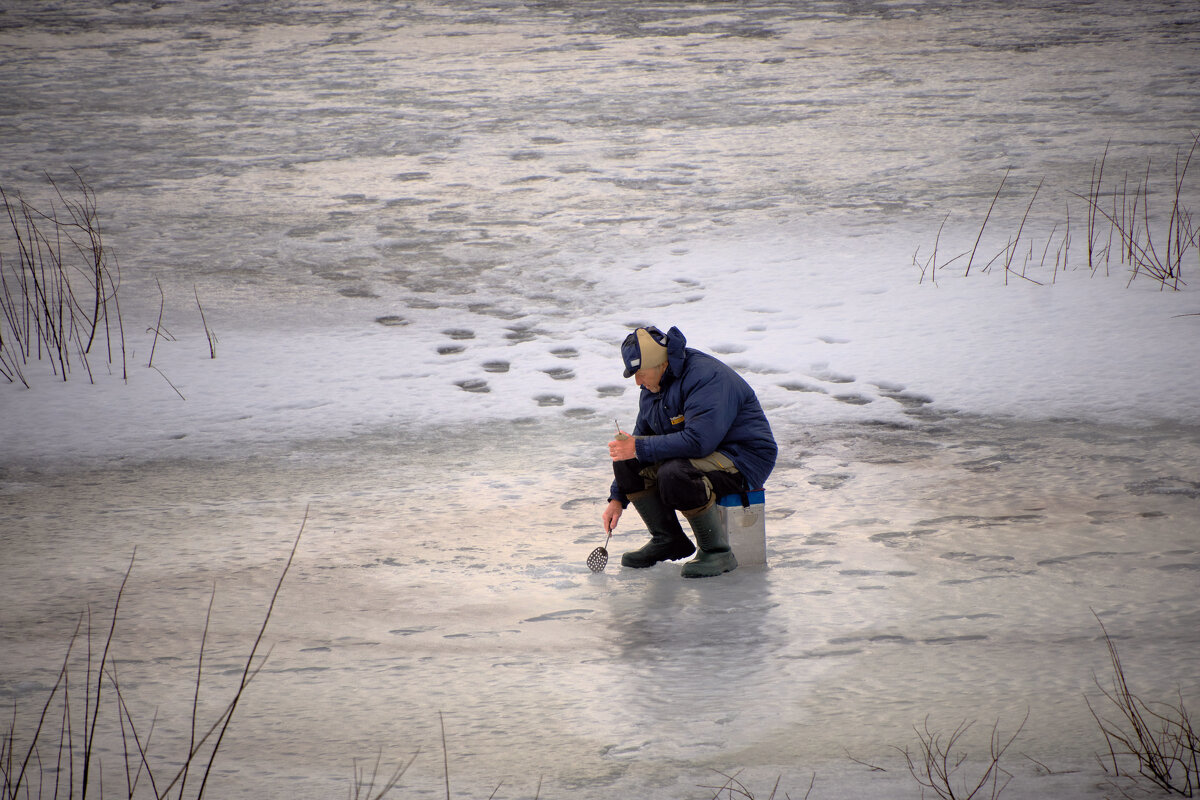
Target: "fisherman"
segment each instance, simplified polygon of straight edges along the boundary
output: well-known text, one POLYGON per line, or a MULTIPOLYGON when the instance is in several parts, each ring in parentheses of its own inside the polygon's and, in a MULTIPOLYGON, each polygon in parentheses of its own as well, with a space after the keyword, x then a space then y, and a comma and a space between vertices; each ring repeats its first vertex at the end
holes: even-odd
POLYGON ((709 354, 687 347, 685 335, 673 326, 665 336, 656 326, 639 327, 621 344, 625 378, 633 377, 641 388, 638 413, 631 437, 620 430, 608 445, 615 475, 601 520, 607 534, 613 530, 627 505, 632 502, 652 537, 642 548, 622 554, 622 566, 644 569, 662 561, 685 558, 696 552, 696 547, 684 532, 676 513, 680 511, 688 521, 700 552, 682 567, 682 577, 713 577, 738 567, 715 501, 721 496, 762 488, 777 459, 777 446, 760 402, 747 382, 730 367, 709 354))

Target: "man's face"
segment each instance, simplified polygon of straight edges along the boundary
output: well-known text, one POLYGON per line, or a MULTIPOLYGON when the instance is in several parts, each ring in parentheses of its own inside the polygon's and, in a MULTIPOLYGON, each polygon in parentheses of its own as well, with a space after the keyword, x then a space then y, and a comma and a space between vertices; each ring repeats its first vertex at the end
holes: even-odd
POLYGON ((668 364, 664 363, 658 366, 639 370, 633 376, 637 385, 653 393, 659 392, 661 387, 660 384, 668 364))

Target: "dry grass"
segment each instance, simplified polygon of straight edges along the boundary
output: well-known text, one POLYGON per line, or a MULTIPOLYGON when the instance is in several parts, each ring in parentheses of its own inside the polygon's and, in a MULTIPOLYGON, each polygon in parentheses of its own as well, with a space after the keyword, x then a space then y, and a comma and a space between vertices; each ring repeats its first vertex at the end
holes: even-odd
POLYGON ((102 339, 107 349, 106 355, 109 365, 118 364, 125 378, 125 341, 118 298, 119 270, 103 242, 94 193, 77 171, 74 190, 67 195, 52 179, 48 179, 57 202, 40 209, 0 188, 0 199, 8 223, 0 240, 0 377, 29 386, 23 370, 32 361, 44 362, 65 382, 75 366, 80 366, 93 378, 90 359, 94 345, 102 339))
POLYGON ((121 601, 137 555, 132 556, 115 600, 98 662, 93 662, 93 635, 90 612, 82 614, 69 643, 56 680, 46 697, 31 733, 27 737, 16 731, 16 708, 10 728, 0 739, 0 800, 98 796, 113 795, 110 776, 107 783, 96 745, 102 715, 115 713, 124 756, 119 768, 124 779, 123 796, 134 797, 203 797, 224 739, 244 693, 266 661, 258 653, 277 598, 298 547, 305 526, 303 521, 243 667, 235 693, 208 727, 199 729, 198 711, 204 678, 204 659, 209 617, 206 621, 197 664, 188 747, 181 759, 162 759, 150 751, 157 718, 148 723, 134 717, 123 693, 112 648, 118 623, 121 601), (78 646, 85 647, 82 699, 71 671, 77 660, 71 656, 78 646))
POLYGON ((1151 192, 1151 161, 1148 157, 1143 175, 1132 183, 1127 171, 1118 180, 1106 183, 1109 149, 1094 163, 1087 193, 1069 192, 1069 197, 1084 203, 1086 213, 1072 215, 1070 202, 1064 204, 1061 220, 1054 222, 1043 244, 1037 242, 1025 229, 1034 216, 1034 206, 1044 185, 1040 181, 1027 203, 1015 233, 1005 237, 1004 245, 990 255, 983 251, 985 235, 1009 177, 1007 170, 989 205, 971 249, 939 261, 942 233, 949 214, 941 220, 931 256, 921 262, 916 251, 911 260, 922 276, 936 282, 938 273, 965 259, 964 277, 975 271, 989 274, 994 267, 1002 268, 1006 284, 1010 277, 1041 284, 1048 279, 1035 280, 1033 269, 1053 268, 1047 282, 1053 283, 1071 264, 1071 249, 1082 217, 1085 251, 1083 265, 1093 274, 1110 274, 1114 263, 1127 272, 1130 283, 1139 278, 1152 280, 1164 289, 1179 290, 1185 287, 1185 267, 1200 250, 1200 234, 1183 199, 1192 162, 1200 143, 1200 134, 1194 134, 1187 146, 1176 150, 1172 179, 1165 192, 1151 192), (1166 198, 1165 211, 1160 198, 1166 198))

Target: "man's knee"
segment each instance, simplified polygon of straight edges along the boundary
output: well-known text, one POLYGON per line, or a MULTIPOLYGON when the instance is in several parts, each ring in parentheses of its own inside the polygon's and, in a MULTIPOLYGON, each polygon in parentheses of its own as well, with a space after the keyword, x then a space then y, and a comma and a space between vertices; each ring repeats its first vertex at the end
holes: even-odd
POLYGON ((704 506, 712 493, 712 488, 704 474, 687 459, 670 459, 658 465, 658 479, 660 495, 666 505, 679 510, 688 510, 704 506))
POLYGON ((647 481, 642 473, 643 465, 635 459, 613 462, 614 473, 618 487, 624 492, 628 494, 641 491, 647 488, 647 481))

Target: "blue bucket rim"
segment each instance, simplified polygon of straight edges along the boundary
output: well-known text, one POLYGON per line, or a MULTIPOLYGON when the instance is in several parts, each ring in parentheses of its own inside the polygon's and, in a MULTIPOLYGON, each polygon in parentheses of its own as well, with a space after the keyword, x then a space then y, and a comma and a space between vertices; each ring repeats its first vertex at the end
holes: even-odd
MULTIPOLYGON (((733 507, 743 505, 741 492, 727 495, 718 498, 717 503, 722 506, 727 507, 733 507)), ((751 506, 765 503, 765 489, 759 489, 745 493, 747 494, 751 506)))

